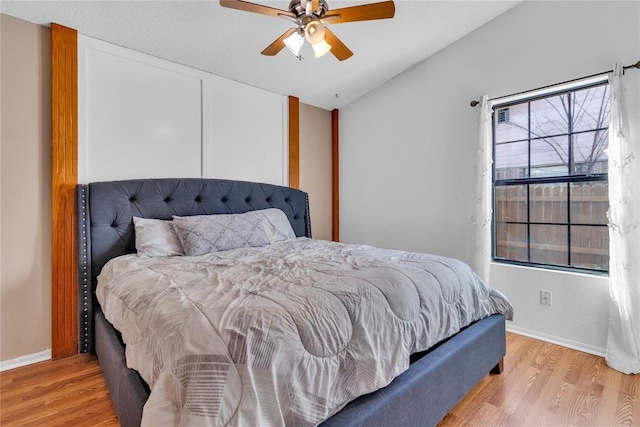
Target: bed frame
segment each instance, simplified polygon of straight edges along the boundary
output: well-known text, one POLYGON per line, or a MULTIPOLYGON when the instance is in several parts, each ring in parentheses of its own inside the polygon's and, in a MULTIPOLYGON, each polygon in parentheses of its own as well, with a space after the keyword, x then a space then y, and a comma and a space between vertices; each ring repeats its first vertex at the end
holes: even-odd
MULTIPOLYGON (((182 216, 208 214, 237 213, 273 207, 283 210, 289 219, 296 236, 311 236, 308 195, 300 190, 267 184, 213 179, 150 179, 102 182, 78 185, 78 283, 79 351, 97 354, 121 425, 125 427, 140 425, 143 406, 149 395, 149 388, 136 371, 127 368, 122 340, 119 334, 104 317, 94 296, 97 275, 108 260, 117 256, 135 252, 133 216, 149 218, 171 219, 172 215, 182 216)), ((341 426, 434 426, 488 373, 500 373, 506 349, 504 315, 493 315, 471 325, 422 354, 414 355, 410 367, 385 388, 358 398, 323 423, 322 427, 341 426)))

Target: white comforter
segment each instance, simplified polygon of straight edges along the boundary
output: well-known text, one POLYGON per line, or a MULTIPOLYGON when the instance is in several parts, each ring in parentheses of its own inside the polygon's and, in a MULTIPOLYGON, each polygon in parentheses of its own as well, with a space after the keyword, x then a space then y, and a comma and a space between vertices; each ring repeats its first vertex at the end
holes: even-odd
POLYGON ((316 425, 355 398, 383 387, 408 368, 410 353, 424 350, 474 321, 500 311, 510 319, 512 307, 502 294, 486 286, 464 263, 450 258, 298 238, 264 247, 239 249, 194 257, 141 258, 131 254, 111 260, 103 269, 98 281, 97 296, 107 319, 123 334, 128 365, 138 371, 152 389, 144 410, 143 425, 220 425, 241 426, 316 425))

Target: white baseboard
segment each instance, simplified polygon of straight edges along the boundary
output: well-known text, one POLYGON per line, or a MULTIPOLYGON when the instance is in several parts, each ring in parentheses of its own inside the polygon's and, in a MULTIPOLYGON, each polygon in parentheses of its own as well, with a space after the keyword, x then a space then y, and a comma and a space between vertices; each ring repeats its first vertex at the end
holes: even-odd
POLYGON ((514 333, 558 345, 570 348, 579 351, 598 356, 605 357, 606 349, 570 340, 563 338, 525 329, 507 324, 506 330, 514 333))
POLYGON ((23 356, 5 361, 0 361, 0 372, 36 363, 48 360, 50 360, 52 356, 51 349, 48 349, 41 352, 29 355, 23 356))

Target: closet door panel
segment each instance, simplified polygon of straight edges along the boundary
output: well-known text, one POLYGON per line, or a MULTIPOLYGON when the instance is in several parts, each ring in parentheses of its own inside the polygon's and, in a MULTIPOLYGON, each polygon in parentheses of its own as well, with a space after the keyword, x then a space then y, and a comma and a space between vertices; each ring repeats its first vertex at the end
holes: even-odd
POLYGON ((204 82, 203 87, 204 108, 203 173, 204 177, 234 179, 284 185, 288 184, 287 138, 284 131, 286 127, 286 97, 259 90, 254 88, 208 82, 204 82))
POLYGON ((84 138, 84 171, 87 181, 159 177, 201 177, 201 79, 189 74, 189 69, 132 51, 113 46, 104 46, 96 40, 84 48, 84 125, 82 130, 84 138))

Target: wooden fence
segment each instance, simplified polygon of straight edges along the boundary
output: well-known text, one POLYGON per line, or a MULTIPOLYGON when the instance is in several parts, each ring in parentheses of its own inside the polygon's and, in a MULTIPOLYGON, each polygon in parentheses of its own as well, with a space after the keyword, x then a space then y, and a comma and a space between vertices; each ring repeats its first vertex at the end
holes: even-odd
POLYGON ((496 187, 496 257, 514 260, 556 265, 569 265, 579 267, 608 270, 609 256, 609 236, 607 224, 608 196, 608 184, 603 182, 594 181, 582 183, 573 183, 518 185, 496 187), (530 232, 530 260, 528 257, 527 236, 530 232), (526 225, 527 219, 530 225, 526 225))

